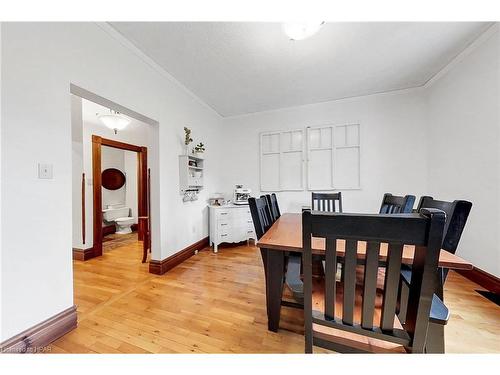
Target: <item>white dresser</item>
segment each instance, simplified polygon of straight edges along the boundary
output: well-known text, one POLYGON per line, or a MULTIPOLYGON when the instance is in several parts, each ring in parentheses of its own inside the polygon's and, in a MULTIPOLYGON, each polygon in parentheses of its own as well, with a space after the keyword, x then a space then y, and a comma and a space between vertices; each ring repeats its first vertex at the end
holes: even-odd
POLYGON ((250 210, 248 205, 231 205, 213 206, 209 206, 209 213, 210 211, 209 222, 210 230, 209 234, 210 238, 210 244, 214 246, 213 249, 215 253, 218 251, 218 245, 223 242, 234 243, 243 241, 247 241, 251 238, 256 240, 254 228, 250 210))

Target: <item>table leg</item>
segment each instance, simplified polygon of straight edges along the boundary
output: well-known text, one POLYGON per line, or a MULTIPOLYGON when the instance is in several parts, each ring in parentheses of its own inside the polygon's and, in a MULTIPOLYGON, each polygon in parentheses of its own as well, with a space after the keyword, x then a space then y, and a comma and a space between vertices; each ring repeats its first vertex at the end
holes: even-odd
POLYGON ((283 290, 284 268, 284 251, 266 249, 267 254, 266 281, 266 299, 268 319, 268 330, 275 332, 278 332, 279 327, 281 303, 283 290))

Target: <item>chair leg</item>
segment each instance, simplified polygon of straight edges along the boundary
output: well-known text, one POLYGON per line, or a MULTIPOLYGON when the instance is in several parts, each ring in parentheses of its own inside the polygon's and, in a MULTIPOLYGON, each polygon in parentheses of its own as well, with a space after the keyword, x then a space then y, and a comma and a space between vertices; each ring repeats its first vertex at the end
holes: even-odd
POLYGON ((300 255, 296 255, 290 254, 288 258, 287 270, 285 279, 288 287, 289 287, 293 294, 294 299, 302 303, 304 298, 303 287, 303 283, 300 277, 300 271, 302 259, 300 255))
POLYGON ((427 353, 445 354, 445 351, 444 325, 430 322, 427 333, 426 345, 425 349, 427 353))

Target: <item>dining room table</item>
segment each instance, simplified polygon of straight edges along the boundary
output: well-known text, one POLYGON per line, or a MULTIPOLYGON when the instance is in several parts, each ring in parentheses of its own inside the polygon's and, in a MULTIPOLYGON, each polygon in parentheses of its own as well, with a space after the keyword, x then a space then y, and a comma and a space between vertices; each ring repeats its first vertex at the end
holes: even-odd
MULTIPOLYGON (((288 252, 302 253, 302 213, 284 213, 257 242, 257 246, 266 253, 265 275, 266 279, 266 299, 268 323, 268 330, 277 332, 279 328, 281 305, 301 308, 301 303, 282 300, 285 272, 285 257, 288 252)), ((440 253, 439 262, 440 269, 463 270, 471 270, 474 266, 469 262, 447 251, 442 249, 440 253)), ((324 255, 325 249, 325 238, 312 238, 312 254, 324 255)), ((415 251, 414 246, 405 245, 402 254, 402 263, 411 266, 415 251)), ((366 254, 366 244, 359 240, 357 252, 358 259, 363 259, 366 254)), ((379 261, 382 265, 387 259, 388 249, 382 243, 379 254, 379 261)), ((337 256, 341 259, 344 255, 343 240, 337 242, 337 256)), ((436 293, 442 295, 443 287, 442 283, 438 283, 436 293)))

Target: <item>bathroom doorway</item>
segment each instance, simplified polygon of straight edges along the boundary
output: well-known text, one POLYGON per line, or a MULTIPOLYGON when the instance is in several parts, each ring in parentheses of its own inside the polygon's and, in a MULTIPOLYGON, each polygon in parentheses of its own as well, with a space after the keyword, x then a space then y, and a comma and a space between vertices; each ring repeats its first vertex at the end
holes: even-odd
POLYGON ((134 262, 145 262, 149 253, 153 254, 159 250, 159 219, 151 220, 151 215, 158 219, 159 187, 159 122, 77 86, 71 84, 71 125, 72 147, 72 212, 73 240, 72 253, 74 261, 85 261, 105 255, 102 259, 113 261, 119 261, 125 256, 134 262), (122 172, 111 171, 105 172, 105 178, 118 185, 107 190, 103 188, 102 173, 106 170, 114 167, 122 172), (120 214, 107 212, 105 221, 103 210, 108 208, 130 208, 120 214), (122 160, 116 166, 112 165, 118 158, 122 160), (107 157, 111 157, 110 162, 102 164, 107 157), (101 158, 101 163, 97 162, 96 158, 101 158), (122 234, 132 229, 132 233, 122 234), (120 183, 124 185, 120 191, 120 183), (149 203, 155 201, 155 206, 149 203))
POLYGON ((92 135, 92 168, 93 190, 93 257, 101 256, 103 251, 103 239, 106 231, 111 228, 112 233, 117 233, 118 235, 130 233, 132 228, 137 225, 138 235, 138 240, 143 242, 143 264, 147 259, 147 255, 151 248, 150 223, 150 191, 149 186, 150 172, 147 165, 147 147, 125 143, 92 135), (124 189, 126 183, 128 190, 124 189))

